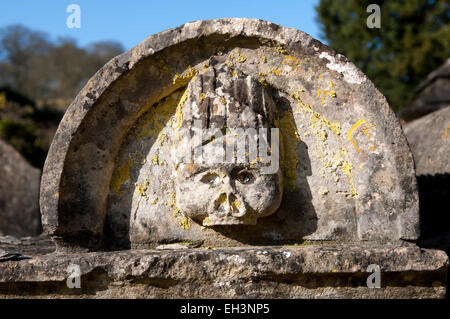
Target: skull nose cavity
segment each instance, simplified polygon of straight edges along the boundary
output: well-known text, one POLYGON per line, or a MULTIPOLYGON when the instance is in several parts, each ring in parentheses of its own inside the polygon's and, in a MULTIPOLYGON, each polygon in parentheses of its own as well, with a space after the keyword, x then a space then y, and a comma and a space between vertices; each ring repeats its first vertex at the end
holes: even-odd
POLYGON ((244 204, 232 193, 221 193, 214 202, 214 207, 216 212, 220 215, 230 216, 237 217, 241 217, 245 215, 244 204))
POLYGON ((240 201, 238 199, 234 194, 230 194, 229 199, 229 203, 231 210, 231 215, 235 217, 241 217, 246 214, 245 213, 244 204, 240 201))
POLYGON ((225 193, 221 193, 216 199, 214 202, 214 210, 221 215, 226 215, 227 213, 227 196, 225 193))

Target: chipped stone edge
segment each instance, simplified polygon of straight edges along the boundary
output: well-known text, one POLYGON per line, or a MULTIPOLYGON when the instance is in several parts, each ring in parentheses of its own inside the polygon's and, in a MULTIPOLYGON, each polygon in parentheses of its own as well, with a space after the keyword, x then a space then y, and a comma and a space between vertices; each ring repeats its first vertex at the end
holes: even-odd
POLYGON ((261 274, 272 273, 276 275, 295 274, 317 274, 366 272, 369 264, 378 264, 383 272, 442 272, 444 286, 449 263, 449 259, 445 252, 433 249, 423 249, 416 246, 397 246, 393 245, 369 247, 357 245, 326 246, 315 245, 302 247, 256 247, 224 248, 212 250, 198 249, 187 249, 167 251, 149 250, 134 250, 110 252, 99 252, 76 254, 50 254, 19 261, 9 261, 0 263, 0 283, 25 282, 40 282, 63 281, 67 279, 67 265, 72 264, 80 265, 81 275, 86 275, 99 268, 103 269, 113 281, 120 281, 132 277, 164 277, 182 280, 197 280, 196 276, 202 275, 202 279, 215 279, 220 268, 232 267, 235 271, 232 278, 247 278, 261 274), (208 264, 211 269, 209 273, 201 270, 199 274, 189 271, 182 273, 178 271, 185 263, 189 263, 194 268, 195 264, 208 264))

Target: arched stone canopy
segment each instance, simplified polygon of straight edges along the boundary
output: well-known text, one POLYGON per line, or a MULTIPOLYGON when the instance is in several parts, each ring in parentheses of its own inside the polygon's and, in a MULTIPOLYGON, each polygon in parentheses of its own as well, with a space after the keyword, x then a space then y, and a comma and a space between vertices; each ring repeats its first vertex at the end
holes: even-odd
MULTIPOLYGON (((41 186, 41 211, 44 230, 65 244, 86 247, 108 242, 120 242, 123 247, 141 247, 157 242, 200 240, 220 245, 263 244, 306 240, 353 241, 358 240, 395 241, 402 238, 412 240, 418 238, 418 198, 412 157, 398 121, 382 95, 365 75, 345 58, 303 32, 260 20, 244 19, 221 19, 194 22, 150 36, 134 48, 111 60, 91 78, 69 107, 57 131, 45 164, 41 186), (230 230, 207 228, 192 221, 187 228, 184 216, 173 216, 169 189, 164 189, 156 214, 147 220, 147 229, 130 230, 129 215, 141 193, 137 186, 145 186, 139 178, 141 169, 152 162, 145 152, 141 161, 132 160, 129 168, 124 164, 134 156, 125 150, 150 149, 160 129, 144 137, 140 144, 132 140, 140 120, 156 111, 169 99, 186 89, 193 77, 206 71, 214 63, 224 63, 230 73, 239 72, 252 76, 271 92, 276 104, 282 141, 284 186, 283 202, 278 212, 268 217, 261 218, 256 226, 247 226, 230 230), (111 204, 122 200, 112 198, 114 177, 122 167, 126 176, 119 180, 119 189, 129 195, 130 202, 114 209, 111 204), (168 225, 159 228, 159 223, 168 225)), ((153 180, 167 180, 172 177, 162 174, 153 180)))

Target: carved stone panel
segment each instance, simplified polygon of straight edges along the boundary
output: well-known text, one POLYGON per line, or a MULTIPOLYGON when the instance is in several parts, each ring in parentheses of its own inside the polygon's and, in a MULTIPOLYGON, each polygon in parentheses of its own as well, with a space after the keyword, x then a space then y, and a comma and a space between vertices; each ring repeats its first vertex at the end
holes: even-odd
POLYGON ((400 125, 384 98, 366 76, 344 57, 300 31, 257 20, 243 19, 223 19, 195 22, 151 36, 134 48, 110 61, 88 83, 69 108, 59 128, 47 159, 41 189, 41 206, 45 230, 66 245, 86 247, 96 244, 112 248, 151 247, 161 243, 198 241, 207 246, 264 245, 309 241, 351 242, 365 240, 387 242, 418 238, 418 198, 412 158, 400 125))

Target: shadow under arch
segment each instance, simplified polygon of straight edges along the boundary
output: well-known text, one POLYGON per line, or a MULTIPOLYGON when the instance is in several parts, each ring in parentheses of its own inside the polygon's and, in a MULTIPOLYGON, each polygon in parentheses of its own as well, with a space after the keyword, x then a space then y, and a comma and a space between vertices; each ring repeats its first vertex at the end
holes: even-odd
MULTIPOLYGON (((148 201, 150 193, 156 194, 155 189, 161 188, 157 174, 145 174, 144 167, 147 162, 154 160, 160 164, 161 159, 158 151, 152 159, 150 155, 153 148, 164 133, 164 129, 176 111, 178 103, 186 87, 186 85, 173 92, 150 107, 146 112, 141 115, 127 133, 116 161, 116 167, 112 177, 108 199, 108 207, 105 220, 104 231, 104 238, 105 248, 111 250, 132 248, 131 237, 131 221, 136 218, 136 214, 142 200, 148 201), (138 197, 137 207, 133 207, 133 198, 138 197), (120 204, 120 208, 114 209, 114 202, 120 204), (133 146, 133 151, 129 153, 129 145, 133 146), (141 175, 147 175, 143 183, 141 175)), ((148 225, 141 225, 150 232, 154 232, 156 226, 148 225)))

